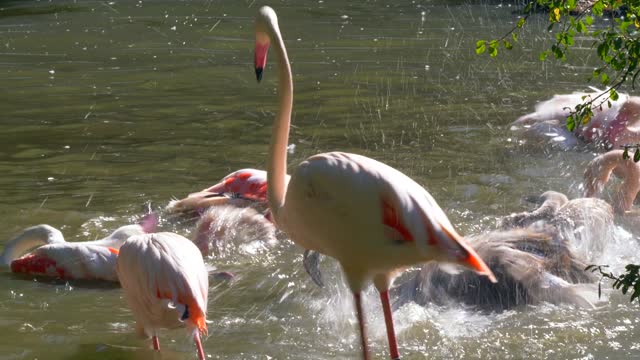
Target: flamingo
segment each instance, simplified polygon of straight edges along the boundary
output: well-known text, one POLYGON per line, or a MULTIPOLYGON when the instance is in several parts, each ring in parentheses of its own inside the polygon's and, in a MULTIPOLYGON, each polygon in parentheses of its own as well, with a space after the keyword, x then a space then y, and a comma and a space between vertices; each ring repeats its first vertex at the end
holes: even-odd
POLYGON ((488 311, 501 311, 528 304, 534 305, 544 301, 556 304, 568 303, 587 308, 592 308, 597 300, 595 288, 592 283, 597 279, 589 272, 585 271, 586 262, 571 251, 570 245, 553 225, 535 229, 530 227, 496 231, 469 237, 469 244, 481 255, 498 279, 498 284, 493 284, 471 271, 453 272, 438 264, 427 264, 412 273, 408 280, 393 288, 394 306, 398 307, 410 301, 423 305, 427 303, 445 304, 454 301, 488 311))
POLYGON ((640 142, 640 97, 620 93, 618 100, 609 100, 610 106, 604 104, 593 109, 593 116, 585 126, 579 126, 574 135, 566 129, 566 118, 575 110, 575 106, 591 99, 595 99, 595 103, 598 104, 597 96, 603 91, 593 88, 593 92, 576 92, 572 94, 555 95, 550 99, 537 104, 533 113, 523 115, 511 124, 511 130, 521 131, 528 140, 547 140, 565 150, 579 145, 576 136, 586 142, 607 147, 618 147, 625 144, 640 142))
POLYGON ((0 264, 4 266, 10 266, 11 271, 17 273, 26 273, 32 275, 54 277, 65 279, 101 280, 117 282, 118 278, 115 269, 117 251, 130 236, 142 234, 153 231, 157 223, 154 217, 147 217, 139 224, 122 226, 108 236, 100 240, 80 242, 66 242, 62 233, 57 229, 49 225, 41 224, 28 228, 8 242, 0 256, 0 264))
POLYGON ((368 360, 366 329, 360 293, 371 278, 380 294, 384 313, 391 358, 399 358, 390 305, 388 290, 396 274, 405 267, 434 260, 455 262, 471 268, 495 281, 494 275, 482 260, 457 233, 444 213, 426 190, 401 172, 375 160, 359 155, 340 152, 331 152, 312 156, 297 166, 287 185, 286 176, 287 146, 291 117, 293 94, 291 69, 275 11, 268 6, 259 9, 256 19, 255 69, 257 80, 261 81, 269 47, 273 44, 278 58, 279 98, 279 109, 274 120, 267 170, 268 202, 274 223, 297 244, 306 249, 317 251, 337 259, 343 270, 355 300, 363 357, 368 360))
POLYGON ((624 159, 623 154, 624 150, 612 150, 593 159, 587 166, 584 173, 584 180, 585 196, 589 197, 593 197, 597 195, 608 181, 612 172, 623 181, 613 199, 613 207, 616 213, 620 214, 624 214, 632 209, 634 200, 640 190, 640 163, 636 163, 629 159, 624 159))
POLYGON ((267 194, 267 176, 266 171, 248 168, 235 171, 224 177, 219 183, 195 193, 192 193, 183 199, 171 201, 166 209, 171 212, 186 212, 201 211, 209 207, 213 206, 229 204, 241 207, 266 204, 267 194))
POLYGON ((614 219, 613 208, 606 201, 599 199, 586 197, 569 200, 566 195, 555 191, 547 191, 538 196, 528 196, 526 199, 531 202, 541 204, 538 208, 530 212, 515 213, 506 217, 501 220, 501 228, 506 229, 517 227, 526 227, 538 221, 543 221, 555 226, 562 228, 579 228, 583 226, 589 227, 593 232, 599 229, 606 228, 613 225, 614 219))
POLYGON ((206 317, 208 288, 208 276, 203 259, 198 248, 189 240, 177 234, 164 232, 131 236, 120 249, 116 268, 126 300, 136 319, 136 329, 139 334, 151 336, 154 350, 160 350, 157 332, 161 328, 176 328, 184 325, 192 335, 196 346, 199 359, 204 360, 205 356, 199 335, 207 335, 206 317))

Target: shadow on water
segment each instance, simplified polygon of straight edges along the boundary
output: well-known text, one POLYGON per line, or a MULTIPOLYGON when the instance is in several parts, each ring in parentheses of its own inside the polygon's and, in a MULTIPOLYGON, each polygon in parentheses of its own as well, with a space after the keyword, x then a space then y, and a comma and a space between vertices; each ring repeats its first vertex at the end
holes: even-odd
POLYGON ((20 16, 47 15, 66 12, 66 13, 75 12, 87 11, 87 8, 81 6, 69 5, 42 5, 23 1, 7 0, 0 0, 0 19, 4 18, 20 16))

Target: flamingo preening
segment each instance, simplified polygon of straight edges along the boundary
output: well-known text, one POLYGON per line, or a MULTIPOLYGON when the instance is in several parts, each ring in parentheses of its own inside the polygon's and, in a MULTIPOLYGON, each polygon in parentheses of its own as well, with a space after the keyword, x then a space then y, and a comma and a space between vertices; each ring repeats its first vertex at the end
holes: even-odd
POLYGON ((584 174, 584 192, 586 197, 593 197, 599 194, 603 187, 609 180, 612 173, 623 181, 614 196, 613 201, 613 207, 616 213, 620 214, 624 214, 632 209, 634 200, 640 190, 640 163, 636 163, 631 159, 625 159, 623 156, 623 150, 612 150, 595 158, 587 165, 584 174))
POLYGON ((555 95, 550 99, 539 103, 534 107, 536 111, 522 116, 511 124, 511 129, 521 132, 527 141, 536 141, 549 142, 563 149, 573 148, 578 145, 578 139, 601 146, 615 148, 622 145, 640 142, 640 97, 620 93, 617 100, 609 100, 602 105, 597 97, 602 91, 594 88, 592 92, 576 92, 571 94, 555 95), (575 106, 590 100, 594 100, 593 115, 585 126, 580 126, 572 133, 566 129, 566 118, 575 110, 575 106))
POLYGON ((130 236, 142 234, 153 231, 157 224, 155 215, 145 217, 140 224, 122 226, 108 236, 100 240, 79 242, 66 242, 62 233, 54 227, 44 224, 34 226, 26 229, 7 243, 0 257, 0 265, 10 266, 12 272, 66 279, 103 280, 117 282, 118 278, 115 269, 117 251, 130 236))
POLYGON ((204 360, 204 354, 200 337, 207 334, 206 315, 207 310, 208 276, 204 262, 199 250, 191 241, 177 234, 163 232, 130 237, 120 249, 116 268, 126 300, 134 315, 138 334, 151 336, 154 349, 159 350, 157 331, 162 328, 173 328, 184 326, 191 332, 196 346, 199 359, 204 360))
POLYGON ((274 10, 266 6, 259 9, 256 19, 255 69, 257 80, 261 81, 269 47, 273 45, 278 58, 279 96, 279 108, 273 126, 267 173, 268 188, 267 199, 274 223, 296 243, 306 249, 318 251, 335 258, 340 262, 355 300, 364 359, 368 359, 366 329, 360 293, 371 278, 380 294, 384 312, 391 358, 399 358, 388 291, 395 275, 405 267, 434 260, 454 262, 471 268, 495 281, 490 269, 456 232, 444 213, 426 190, 402 173, 380 162, 363 156, 340 152, 323 153, 310 157, 295 168, 288 183, 286 174, 287 148, 292 108, 293 88, 290 64, 274 10))

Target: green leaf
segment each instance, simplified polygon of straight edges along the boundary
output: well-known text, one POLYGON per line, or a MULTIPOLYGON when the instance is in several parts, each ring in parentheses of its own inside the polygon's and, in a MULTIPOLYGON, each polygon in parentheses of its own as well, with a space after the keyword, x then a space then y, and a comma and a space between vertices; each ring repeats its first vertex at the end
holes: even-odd
POLYGON ((571 115, 567 117, 566 124, 567 129, 572 132, 575 128, 576 127, 576 123, 574 115, 571 115))
POLYGON ((640 149, 636 149, 635 153, 634 154, 633 161, 636 163, 640 161, 640 149))
POLYGON ((609 80, 609 78, 607 74, 606 73, 602 73, 601 76, 601 82, 603 85, 607 85, 609 80))
POLYGON ((623 158, 624 160, 628 160, 630 157, 629 158, 628 148, 625 147, 623 153, 623 158))
MULTIPOLYGON (((526 21, 526 18, 523 17, 519 19, 517 24, 517 28, 522 28, 524 25, 526 21)), ((531 4, 530 2, 529 6, 531 4)), ((527 12, 526 9, 525 12, 527 12)))
POLYGON ((585 22, 587 26, 591 26, 593 23, 593 18, 591 16, 587 15, 585 18, 585 22))
POLYGON ((503 43, 505 47, 507 50, 511 50, 513 49, 513 45, 507 40, 503 40, 503 43))
POLYGON ((609 96, 613 101, 617 101, 619 99, 619 95, 615 89, 611 89, 609 92, 609 96))
POLYGON ((577 22, 576 26, 576 30, 580 33, 586 33, 586 26, 585 26, 583 21, 581 20, 577 22))
POLYGON ((517 42, 518 40, 518 35, 514 32, 510 35, 512 35, 512 38, 514 42, 517 42))
POLYGON ((498 46, 499 44, 497 40, 492 40, 489 44, 489 53, 491 57, 496 57, 498 53, 498 46))
POLYGON ((476 54, 480 55, 486 51, 486 41, 484 40, 480 40, 476 42, 476 54))
POLYGON ((547 57, 550 53, 548 50, 546 51, 545 51, 541 53, 540 52, 539 59, 541 61, 545 61, 547 57))

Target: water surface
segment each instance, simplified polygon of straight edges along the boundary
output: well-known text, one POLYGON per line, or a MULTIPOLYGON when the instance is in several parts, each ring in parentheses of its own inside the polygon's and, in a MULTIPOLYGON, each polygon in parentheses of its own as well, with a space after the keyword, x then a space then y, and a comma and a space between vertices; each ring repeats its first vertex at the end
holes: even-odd
MULTIPOLYGON (((156 209, 174 198, 205 187, 233 170, 248 167, 264 168, 271 124, 276 107, 276 73, 272 54, 261 85, 256 84, 253 68, 253 17, 260 3, 253 1, 0 1, 0 191, 1 239, 8 239, 27 226, 44 222, 60 228, 71 241, 99 237, 139 216, 149 202, 156 209)), ((553 40, 543 15, 533 17, 517 48, 496 59, 475 55, 475 40, 502 36, 519 19, 511 3, 446 1, 347 2, 343 1, 274 1, 293 67, 295 88, 291 165, 318 151, 341 150, 365 154, 398 168, 428 188, 463 235, 493 229, 496 217, 524 209, 521 197, 551 189, 578 196, 583 165, 595 155, 589 151, 560 153, 520 146, 506 125, 552 94, 583 90, 596 59, 586 42, 564 63, 538 61, 538 53, 553 40)), ((318 290, 301 269, 300 249, 285 241, 274 249, 251 252, 239 247, 223 258, 207 260, 211 266, 237 273, 236 283, 211 286, 209 296, 210 336, 203 345, 213 359, 313 359, 358 358, 359 352, 351 298, 334 261, 322 261, 329 287, 318 290)), ((588 311, 567 306, 540 305, 497 314, 481 314, 465 308, 404 306, 395 315, 403 358, 484 359, 556 358, 577 359, 626 359, 639 356, 637 306, 628 306, 627 299, 615 293, 600 309, 588 311)), ((0 359, 155 359, 146 342, 134 337, 134 321, 118 288, 27 279, 6 273, 0 275, 0 359)), ((635 229, 622 223, 614 243, 600 260, 618 269, 627 261, 638 261, 635 229)), ((373 291, 364 299, 370 307, 371 343, 377 359, 387 356, 382 314, 373 291)), ((163 359, 195 358, 189 338, 181 330, 162 332, 163 359)), ((173 228, 186 235, 190 227, 173 228)))

